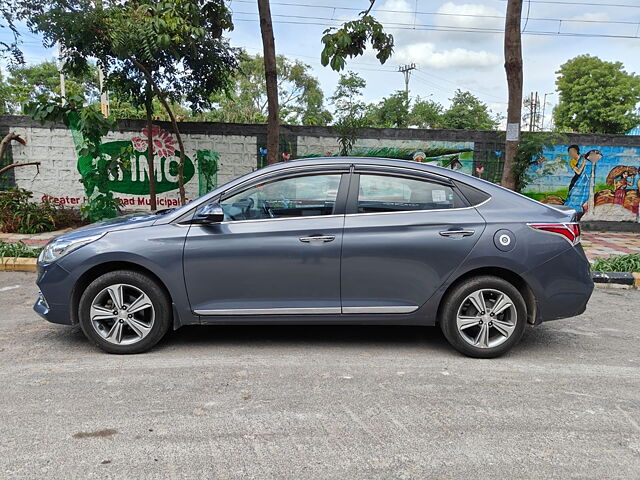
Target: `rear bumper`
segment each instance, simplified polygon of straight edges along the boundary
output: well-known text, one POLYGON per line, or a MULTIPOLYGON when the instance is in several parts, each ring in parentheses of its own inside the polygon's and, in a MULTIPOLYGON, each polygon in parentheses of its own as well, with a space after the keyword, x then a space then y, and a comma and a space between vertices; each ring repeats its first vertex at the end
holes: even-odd
POLYGON ((584 312, 594 288, 594 284, 591 276, 589 263, 580 244, 563 252, 550 260, 523 274, 525 280, 533 290, 537 305, 536 324, 547 321, 576 316, 584 312))

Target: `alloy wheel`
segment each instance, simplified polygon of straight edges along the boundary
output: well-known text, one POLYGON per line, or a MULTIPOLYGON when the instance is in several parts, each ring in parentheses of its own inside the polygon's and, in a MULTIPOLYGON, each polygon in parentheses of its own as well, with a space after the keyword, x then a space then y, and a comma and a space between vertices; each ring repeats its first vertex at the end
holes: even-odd
POLYGON ((459 334, 466 342, 475 347, 484 349, 491 348, 501 345, 510 338, 516 328, 517 310, 511 298, 503 292, 493 289, 481 289, 473 292, 466 297, 459 307, 456 320, 459 334))
POLYGON ((104 339, 110 343, 117 345, 129 345, 139 342, 149 334, 153 327, 155 319, 155 309, 148 295, 139 288, 128 284, 114 284, 103 289, 95 296, 91 304, 90 313, 91 324, 95 331, 104 339))

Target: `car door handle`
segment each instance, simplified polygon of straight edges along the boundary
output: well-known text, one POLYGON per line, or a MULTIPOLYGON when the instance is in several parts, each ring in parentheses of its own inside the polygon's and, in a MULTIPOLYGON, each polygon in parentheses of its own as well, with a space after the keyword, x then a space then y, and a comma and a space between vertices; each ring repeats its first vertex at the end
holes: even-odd
POLYGON ((438 233, 442 236, 449 237, 454 237, 459 236, 464 237, 473 235, 476 232, 473 230, 464 230, 460 229, 458 230, 451 230, 441 231, 438 233))
POLYGON ((313 235, 315 236, 304 237, 300 237, 299 240, 304 243, 323 243, 330 242, 334 240, 335 240, 335 236, 331 235, 313 235))

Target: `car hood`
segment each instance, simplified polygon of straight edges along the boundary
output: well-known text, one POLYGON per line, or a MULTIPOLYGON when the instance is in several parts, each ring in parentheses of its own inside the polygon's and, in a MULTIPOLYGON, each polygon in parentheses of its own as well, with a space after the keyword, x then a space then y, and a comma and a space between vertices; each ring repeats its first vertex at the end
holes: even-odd
POLYGON ((122 216, 88 225, 64 234, 56 238, 67 240, 115 231, 147 227, 152 225, 162 216, 154 214, 144 214, 136 213, 122 216))

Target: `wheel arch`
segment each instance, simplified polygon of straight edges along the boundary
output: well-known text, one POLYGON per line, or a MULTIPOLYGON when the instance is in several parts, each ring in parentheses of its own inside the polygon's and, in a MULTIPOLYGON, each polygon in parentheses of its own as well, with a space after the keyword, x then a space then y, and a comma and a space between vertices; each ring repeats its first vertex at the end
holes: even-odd
POLYGON ((441 311, 446 299, 452 290, 462 283, 472 278, 480 276, 495 276, 504 279, 517 288, 524 300, 527 310, 527 322, 532 325, 536 325, 537 311, 537 306, 534 294, 531 288, 525 280, 519 275, 511 270, 500 267, 483 267, 468 271, 456 278, 448 287, 442 296, 439 304, 436 318, 436 322, 440 322, 441 311))
MULTIPOLYGON (((70 303, 70 317, 73 324, 79 324, 78 310, 80 299, 82 294, 89 284, 102 275, 111 272, 119 270, 127 270, 137 272, 147 276, 156 282, 163 290, 167 296, 168 301, 173 305, 173 300, 169 290, 161 279, 152 271, 145 267, 135 263, 126 261, 109 261, 94 266, 90 268, 81 275, 75 283, 71 294, 70 303)), ((173 314, 176 314, 174 307, 173 314)))

